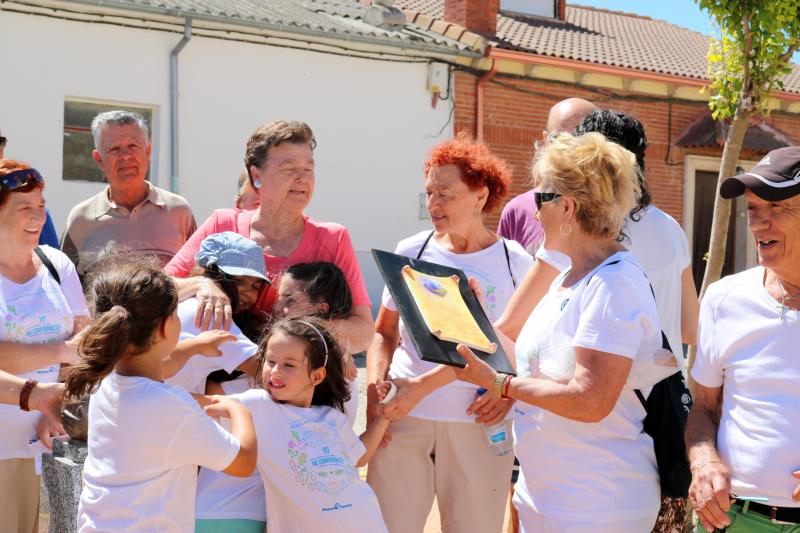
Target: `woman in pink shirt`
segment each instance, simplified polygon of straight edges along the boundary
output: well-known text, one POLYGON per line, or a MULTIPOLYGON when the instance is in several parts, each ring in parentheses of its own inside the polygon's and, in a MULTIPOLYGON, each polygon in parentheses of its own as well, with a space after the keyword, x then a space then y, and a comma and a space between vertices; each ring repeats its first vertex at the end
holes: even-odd
POLYGON ((349 317, 334 321, 341 338, 349 340, 350 354, 366 350, 372 335, 373 326, 368 295, 347 229, 338 224, 313 220, 303 213, 312 198, 315 183, 313 151, 317 143, 309 126, 300 122, 274 121, 260 127, 251 136, 246 146, 245 162, 251 185, 259 192, 260 206, 252 211, 224 209, 214 211, 183 246, 166 267, 166 271, 175 277, 181 299, 195 295, 200 302, 197 320, 199 327, 224 327, 230 324, 232 312, 229 299, 220 288, 202 277, 186 278, 194 265, 194 257, 203 239, 209 235, 224 231, 234 231, 262 245, 271 285, 263 290, 256 308, 267 314, 271 312, 277 296, 277 281, 281 273, 293 264, 317 261, 325 261, 335 263, 345 274, 353 296, 353 308, 349 317))

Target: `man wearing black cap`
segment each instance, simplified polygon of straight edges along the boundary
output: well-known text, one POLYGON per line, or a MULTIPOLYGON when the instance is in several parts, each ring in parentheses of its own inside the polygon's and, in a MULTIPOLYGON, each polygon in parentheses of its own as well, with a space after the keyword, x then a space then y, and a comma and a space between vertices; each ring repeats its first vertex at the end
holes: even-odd
POLYGON ((721 185, 720 196, 730 199, 745 194, 749 226, 757 245, 759 266, 741 273, 729 276, 711 285, 701 305, 697 357, 692 373, 697 385, 686 433, 693 478, 690 495, 705 531, 728 527, 727 532, 795 531, 781 527, 800 522, 800 147, 788 147, 772 151, 749 172, 728 179, 721 185))

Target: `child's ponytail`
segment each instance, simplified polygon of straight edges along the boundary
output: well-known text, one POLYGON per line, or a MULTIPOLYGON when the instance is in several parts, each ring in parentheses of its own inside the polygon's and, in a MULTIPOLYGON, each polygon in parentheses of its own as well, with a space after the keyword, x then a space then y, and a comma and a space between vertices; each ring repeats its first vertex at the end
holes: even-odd
POLYGON ((158 269, 133 265, 123 265, 97 275, 90 288, 90 299, 94 306, 95 318, 84 334, 78 348, 81 361, 70 369, 66 382, 67 396, 77 398, 92 392, 96 385, 113 370, 117 362, 125 355, 139 355, 149 349, 156 331, 174 311, 177 305, 177 290, 171 279, 158 269))
POLYGON ((82 360, 71 369, 66 382, 66 389, 69 396, 77 398, 85 395, 91 392, 95 385, 108 375, 125 352, 129 343, 131 326, 130 322, 131 318, 130 314, 123 306, 115 305, 109 310, 100 314, 88 328, 78 348, 82 360))

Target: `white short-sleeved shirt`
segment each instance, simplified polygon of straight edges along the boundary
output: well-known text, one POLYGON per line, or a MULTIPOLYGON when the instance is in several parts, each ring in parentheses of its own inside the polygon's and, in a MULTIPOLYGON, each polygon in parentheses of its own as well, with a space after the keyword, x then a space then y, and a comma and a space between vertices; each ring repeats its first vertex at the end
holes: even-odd
MULTIPOLYGON (((261 521, 267 521, 264 485, 257 468, 251 476, 245 478, 233 476, 201 466, 199 470, 196 503, 196 519, 217 519, 222 520, 243 519, 261 521)), ((235 380, 222 383, 223 391, 228 395, 244 392, 250 389, 250 378, 245 375, 235 380)), ((219 423, 226 429, 230 429, 230 419, 222 418, 219 423)))
MULTIPOLYGON (((0 275, 0 314, 3 320, 3 326, 0 330, 0 341, 28 344, 48 343, 66 340, 73 334, 73 319, 77 316, 88 316, 89 312, 75 268, 65 254, 48 246, 41 246, 58 273, 62 283, 57 282, 43 264, 34 277, 24 283, 16 283, 0 275)), ((35 428, 40 416, 38 412, 23 412, 16 406, 0 404, 0 459, 21 458, 31 458, 29 441, 35 438, 35 428)), ((44 383, 57 382, 60 365, 53 365, 17 375, 25 380, 31 378, 44 383)))
MULTIPOLYGON (((521 477, 516 486, 515 503, 545 515, 580 520, 608 521, 633 519, 656 514, 660 504, 660 488, 652 440, 643 430, 645 411, 631 386, 626 385, 611 413, 599 423, 584 423, 573 421, 529 404, 518 401, 513 410, 515 451, 521 465, 521 477)), ((618 252, 610 257, 584 279, 565 289, 560 287, 564 274, 560 275, 526 322, 516 344, 517 370, 520 377, 536 377, 564 382, 573 377, 575 369, 575 349, 581 346, 633 359, 653 354, 662 344, 656 308, 647 281, 630 252, 618 252)))
POLYGON ((626 220, 625 232, 630 239, 623 242, 634 255, 644 271, 654 290, 661 326, 668 339, 674 354, 679 355, 678 360, 683 366, 682 347, 681 318, 682 272, 691 265, 691 257, 688 246, 688 240, 681 226, 671 217, 656 207, 651 205, 639 212, 639 221, 626 220))
MULTIPOLYGON (((502 241, 498 241, 484 250, 467 254, 455 254, 440 247, 432 237, 426 246, 420 259, 430 262, 462 269, 468 277, 474 277, 480 284, 486 297, 486 309, 489 319, 493 322, 500 317, 515 289, 509 270, 509 264, 515 282, 518 286, 533 264, 533 258, 515 241, 506 240, 509 256, 507 261, 502 241)), ((462 381, 454 381, 430 394, 416 405, 408 415, 424 419, 454 422, 473 422, 475 417, 466 415, 466 410, 475 398, 476 386, 462 381)), ((417 353, 404 322, 399 320, 400 344, 394 353, 389 372, 390 377, 415 377, 437 367, 435 363, 423 361, 417 353)), ((431 232, 424 231, 399 242, 394 253, 415 258, 431 232)), ((381 304, 389 310, 396 311, 396 307, 388 289, 384 288, 381 304)))
POLYGON ((376 496, 367 483, 360 478, 355 465, 366 450, 353 430, 344 414, 330 407, 318 406, 304 408, 274 402, 265 390, 251 390, 231 397, 238 400, 251 411, 258 439, 258 468, 265 485, 270 531, 321 531, 342 533, 387 532, 376 496))
POLYGON ((122 376, 113 371, 92 395, 89 408, 88 456, 85 462, 77 523, 80 532, 108 531, 149 532, 153 531, 182 533, 194 530, 197 466, 204 466, 218 470, 226 469, 239 453, 239 442, 210 418, 184 389, 142 377, 122 376))
MULTIPOLYGON (((231 324, 230 333, 237 337, 234 341, 224 343, 219 347, 223 354, 218 357, 208 357, 201 355, 194 355, 188 359, 185 365, 173 376, 165 380, 166 382, 180 387, 192 393, 204 394, 207 376, 215 371, 222 369, 230 373, 257 352, 257 345, 248 339, 235 324, 231 324)), ((197 309, 197 298, 191 298, 178 304, 178 314, 181 324, 180 341, 193 338, 200 334, 201 330, 194 323, 197 309)))
POLYGON ((767 497, 771 506, 798 507, 800 503, 792 500, 792 493, 799 483, 791 474, 800 468, 798 445, 800 436, 800 312, 787 310, 782 322, 777 301, 768 293, 763 284, 765 268, 757 267, 728 277, 710 285, 701 304, 697 356, 691 372, 697 383, 710 388, 722 387, 722 409, 717 436, 717 448, 721 459, 732 471, 731 489, 734 494, 767 497))

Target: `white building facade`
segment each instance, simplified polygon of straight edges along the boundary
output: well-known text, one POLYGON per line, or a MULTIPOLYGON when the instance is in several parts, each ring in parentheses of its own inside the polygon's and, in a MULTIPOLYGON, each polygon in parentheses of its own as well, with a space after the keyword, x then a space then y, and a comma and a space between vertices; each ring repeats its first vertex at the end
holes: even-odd
POLYGON ((333 35, 305 30, 303 34, 275 31, 276 24, 249 25, 189 13, 141 11, 133 0, 128 10, 121 1, 103 9, 80 2, 0 3, 0 49, 6 51, 0 106, 0 130, 9 140, 5 157, 23 160, 38 168, 46 178, 46 199, 60 234, 71 206, 103 189, 103 183, 70 179, 65 164, 65 107, 74 102, 148 109, 152 117, 151 182, 171 190, 171 52, 182 39, 187 17, 192 19, 192 35, 178 56, 177 159, 179 168, 176 191, 190 201, 199 225, 214 208, 231 207, 248 137, 260 124, 280 118, 305 121, 313 128, 318 142, 316 190, 307 214, 318 219, 341 223, 349 229, 375 303, 382 285, 369 253, 370 248, 391 249, 399 239, 431 226, 420 209, 425 154, 435 143, 452 135, 453 91, 446 87, 431 90, 431 75, 441 75, 450 86, 446 63, 467 53, 446 41, 400 44, 379 35, 333 35))

